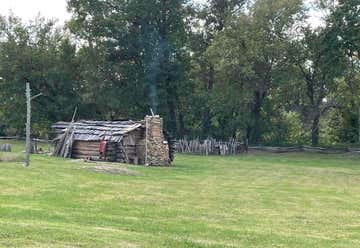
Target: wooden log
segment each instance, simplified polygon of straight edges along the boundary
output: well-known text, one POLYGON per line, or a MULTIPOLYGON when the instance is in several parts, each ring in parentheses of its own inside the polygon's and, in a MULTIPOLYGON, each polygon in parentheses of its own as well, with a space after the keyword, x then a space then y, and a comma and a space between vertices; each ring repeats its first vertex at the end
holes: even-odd
POLYGON ((100 154, 98 153, 94 153, 81 151, 77 151, 75 152, 74 150, 72 154, 75 155, 81 155, 96 156, 100 156, 100 154))
POLYGON ((99 149, 100 145, 100 143, 95 143, 97 144, 91 143, 82 143, 74 142, 76 143, 72 146, 75 148, 84 148, 99 149))

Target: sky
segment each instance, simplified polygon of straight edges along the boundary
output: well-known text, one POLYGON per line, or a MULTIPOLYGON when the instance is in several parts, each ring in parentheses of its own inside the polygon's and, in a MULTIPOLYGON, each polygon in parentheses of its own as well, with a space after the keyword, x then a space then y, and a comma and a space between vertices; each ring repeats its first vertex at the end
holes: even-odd
MULTIPOLYGON (((43 16, 50 19, 56 18, 61 23, 63 23, 70 18, 70 14, 66 10, 66 0, 0 0, 0 15, 8 15, 10 10, 17 16, 22 18, 22 20, 26 21, 33 20, 39 13, 43 16)), ((318 26, 321 22, 321 13, 314 11, 310 11, 311 16, 308 21, 313 26, 318 26)), ((194 0, 197 2, 202 3, 206 2, 206 0, 194 0)), ((308 2, 315 1, 313 0, 305 0, 308 2)))
POLYGON ((10 10, 17 16, 22 18, 22 20, 27 21, 34 19, 39 13, 43 16, 47 18, 56 18, 62 23, 70 18, 70 14, 66 10, 66 0, 0 0, 0 15, 8 15, 10 10))

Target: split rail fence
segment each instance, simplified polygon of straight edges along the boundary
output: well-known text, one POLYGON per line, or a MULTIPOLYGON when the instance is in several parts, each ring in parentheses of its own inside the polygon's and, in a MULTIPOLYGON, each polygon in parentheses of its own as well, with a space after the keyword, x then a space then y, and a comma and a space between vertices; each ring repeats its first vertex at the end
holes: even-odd
POLYGON ((312 153, 333 154, 339 154, 360 155, 360 148, 353 147, 343 148, 327 148, 306 146, 288 147, 281 147, 259 146, 248 146, 246 142, 239 142, 234 139, 230 139, 229 141, 219 141, 215 139, 210 138, 203 140, 197 139, 189 140, 185 138, 176 141, 176 153, 184 153, 204 155, 221 155, 223 156, 240 154, 250 152, 258 152, 281 153, 308 152, 312 153))
POLYGON ((360 148, 353 147, 343 148, 333 148, 313 147, 309 146, 287 147, 280 147, 260 146, 251 146, 247 149, 251 152, 255 152, 258 151, 262 152, 279 153, 303 152, 317 153, 328 154, 359 154, 360 156, 360 148))

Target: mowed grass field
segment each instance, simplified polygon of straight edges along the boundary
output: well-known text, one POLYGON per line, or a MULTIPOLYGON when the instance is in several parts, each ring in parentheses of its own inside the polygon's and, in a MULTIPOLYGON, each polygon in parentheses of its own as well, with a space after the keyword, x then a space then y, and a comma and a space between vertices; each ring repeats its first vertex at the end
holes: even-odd
MULTIPOLYGON (((360 157, 352 157, 341 155, 295 154, 250 154, 236 157, 206 157, 187 155, 177 155, 174 168, 147 168, 135 166, 109 164, 104 167, 112 169, 103 171, 100 164, 54 158, 44 155, 33 155, 30 168, 24 168, 21 162, 0 162, 0 247, 327 247, 360 247, 360 157)), ((15 143, 15 153, 20 154, 24 149, 21 143, 15 143)))

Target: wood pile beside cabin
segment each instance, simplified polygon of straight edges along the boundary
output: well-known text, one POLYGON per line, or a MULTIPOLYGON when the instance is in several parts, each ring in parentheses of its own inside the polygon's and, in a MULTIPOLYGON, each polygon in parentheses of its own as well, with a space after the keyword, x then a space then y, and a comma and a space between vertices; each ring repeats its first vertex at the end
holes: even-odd
POLYGON ((63 157, 116 162, 156 166, 170 166, 174 156, 172 153, 174 149, 169 147, 169 142, 163 129, 162 120, 159 116, 147 116, 145 120, 139 121, 80 121, 71 123, 67 122, 59 122, 53 125, 57 137, 55 140, 55 150, 54 155, 63 157), (105 144, 105 151, 101 151, 101 144, 105 144))

